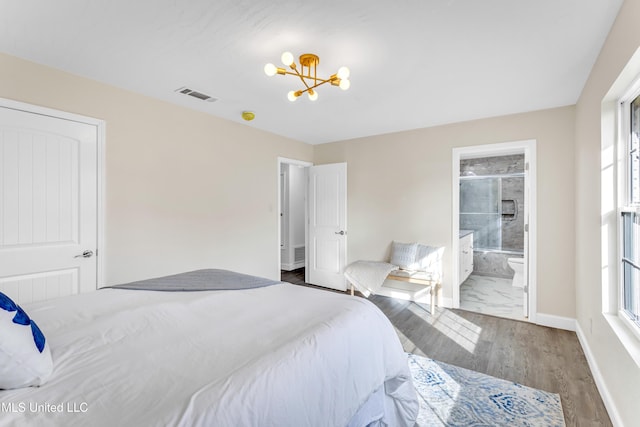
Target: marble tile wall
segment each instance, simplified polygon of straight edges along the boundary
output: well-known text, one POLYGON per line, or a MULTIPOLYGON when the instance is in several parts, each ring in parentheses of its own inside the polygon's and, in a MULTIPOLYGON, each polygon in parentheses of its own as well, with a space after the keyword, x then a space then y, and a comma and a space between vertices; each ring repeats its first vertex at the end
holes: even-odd
POLYGON ((524 177, 509 177, 507 178, 502 178, 502 192, 501 196, 503 205, 501 222, 502 242, 502 250, 522 251, 524 247, 524 177))

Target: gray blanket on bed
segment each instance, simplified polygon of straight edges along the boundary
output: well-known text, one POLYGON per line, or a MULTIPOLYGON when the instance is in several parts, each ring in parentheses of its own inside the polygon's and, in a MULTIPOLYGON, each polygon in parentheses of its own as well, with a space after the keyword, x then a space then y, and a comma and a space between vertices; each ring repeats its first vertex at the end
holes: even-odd
POLYGON ((260 277, 248 275, 220 269, 204 269, 194 271, 122 284, 108 287, 109 288, 139 290, 166 291, 195 291, 228 290, 248 289, 268 286, 280 283, 280 282, 260 277))

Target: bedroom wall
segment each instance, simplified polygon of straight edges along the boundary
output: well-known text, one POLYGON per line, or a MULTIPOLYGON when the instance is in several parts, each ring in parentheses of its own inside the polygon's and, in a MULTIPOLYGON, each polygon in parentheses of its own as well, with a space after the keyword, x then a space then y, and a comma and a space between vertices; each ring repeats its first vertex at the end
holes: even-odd
POLYGON ((279 279, 278 257, 277 156, 310 161, 314 155, 312 146, 198 112, 6 55, 0 53, 0 97, 106 120, 106 285, 205 267, 225 268, 279 279))
POLYGON ((576 280, 578 333, 600 390, 614 425, 637 426, 640 395, 640 339, 627 333, 628 329, 619 323, 615 314, 617 302, 617 251, 616 233, 617 215, 616 211, 613 146, 615 141, 615 100, 634 77, 640 75, 640 27, 637 19, 640 15, 640 0, 626 0, 623 5, 588 79, 576 107, 576 203, 575 207, 576 229, 576 280))
POLYGON ((432 245, 445 246, 443 295, 445 304, 451 304, 452 239, 452 148, 531 139, 537 139, 538 237, 538 313, 571 318, 575 318, 574 249, 574 106, 553 109, 466 122, 320 145, 315 147, 315 163, 348 162, 348 262, 356 260, 380 260, 387 259, 392 241, 416 241, 432 245))

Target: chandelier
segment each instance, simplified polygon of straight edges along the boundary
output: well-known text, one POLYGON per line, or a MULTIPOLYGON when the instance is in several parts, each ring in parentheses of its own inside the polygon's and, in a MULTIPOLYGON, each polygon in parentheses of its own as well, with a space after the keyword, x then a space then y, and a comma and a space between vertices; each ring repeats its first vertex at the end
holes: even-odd
POLYGON ((284 65, 289 67, 292 71, 278 67, 271 63, 266 64, 264 68, 265 73, 269 76, 273 76, 276 74, 298 76, 306 88, 288 92, 287 96, 290 101, 294 101, 303 94, 307 93, 310 100, 313 101, 317 100, 318 94, 316 88, 326 83, 331 83, 332 86, 337 86, 346 91, 350 86, 350 82, 348 79, 350 72, 347 67, 341 67, 336 74, 331 75, 328 79, 322 79, 317 76, 316 68, 319 62, 319 57, 314 54, 303 54, 299 56, 300 67, 300 71, 294 60, 292 52, 284 52, 281 57, 281 60, 284 65))

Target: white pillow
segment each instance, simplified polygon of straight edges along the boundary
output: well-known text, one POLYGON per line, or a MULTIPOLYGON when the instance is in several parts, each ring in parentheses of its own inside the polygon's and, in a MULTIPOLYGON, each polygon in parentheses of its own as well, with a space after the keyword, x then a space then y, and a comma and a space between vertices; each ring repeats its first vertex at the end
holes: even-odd
POLYGON ((427 245, 418 244, 416 255, 416 270, 423 271, 428 271, 439 263, 441 259, 442 255, 443 248, 429 246, 427 245))
POLYGON ((0 389, 11 389, 42 385, 48 378, 52 372, 53 366, 50 350, 44 336, 38 327, 20 307, 4 294, 0 292, 0 389))
POLYGON ((402 243, 394 241, 392 245, 391 256, 390 263, 397 266, 402 269, 414 270, 416 266, 416 259, 417 243, 402 243))

